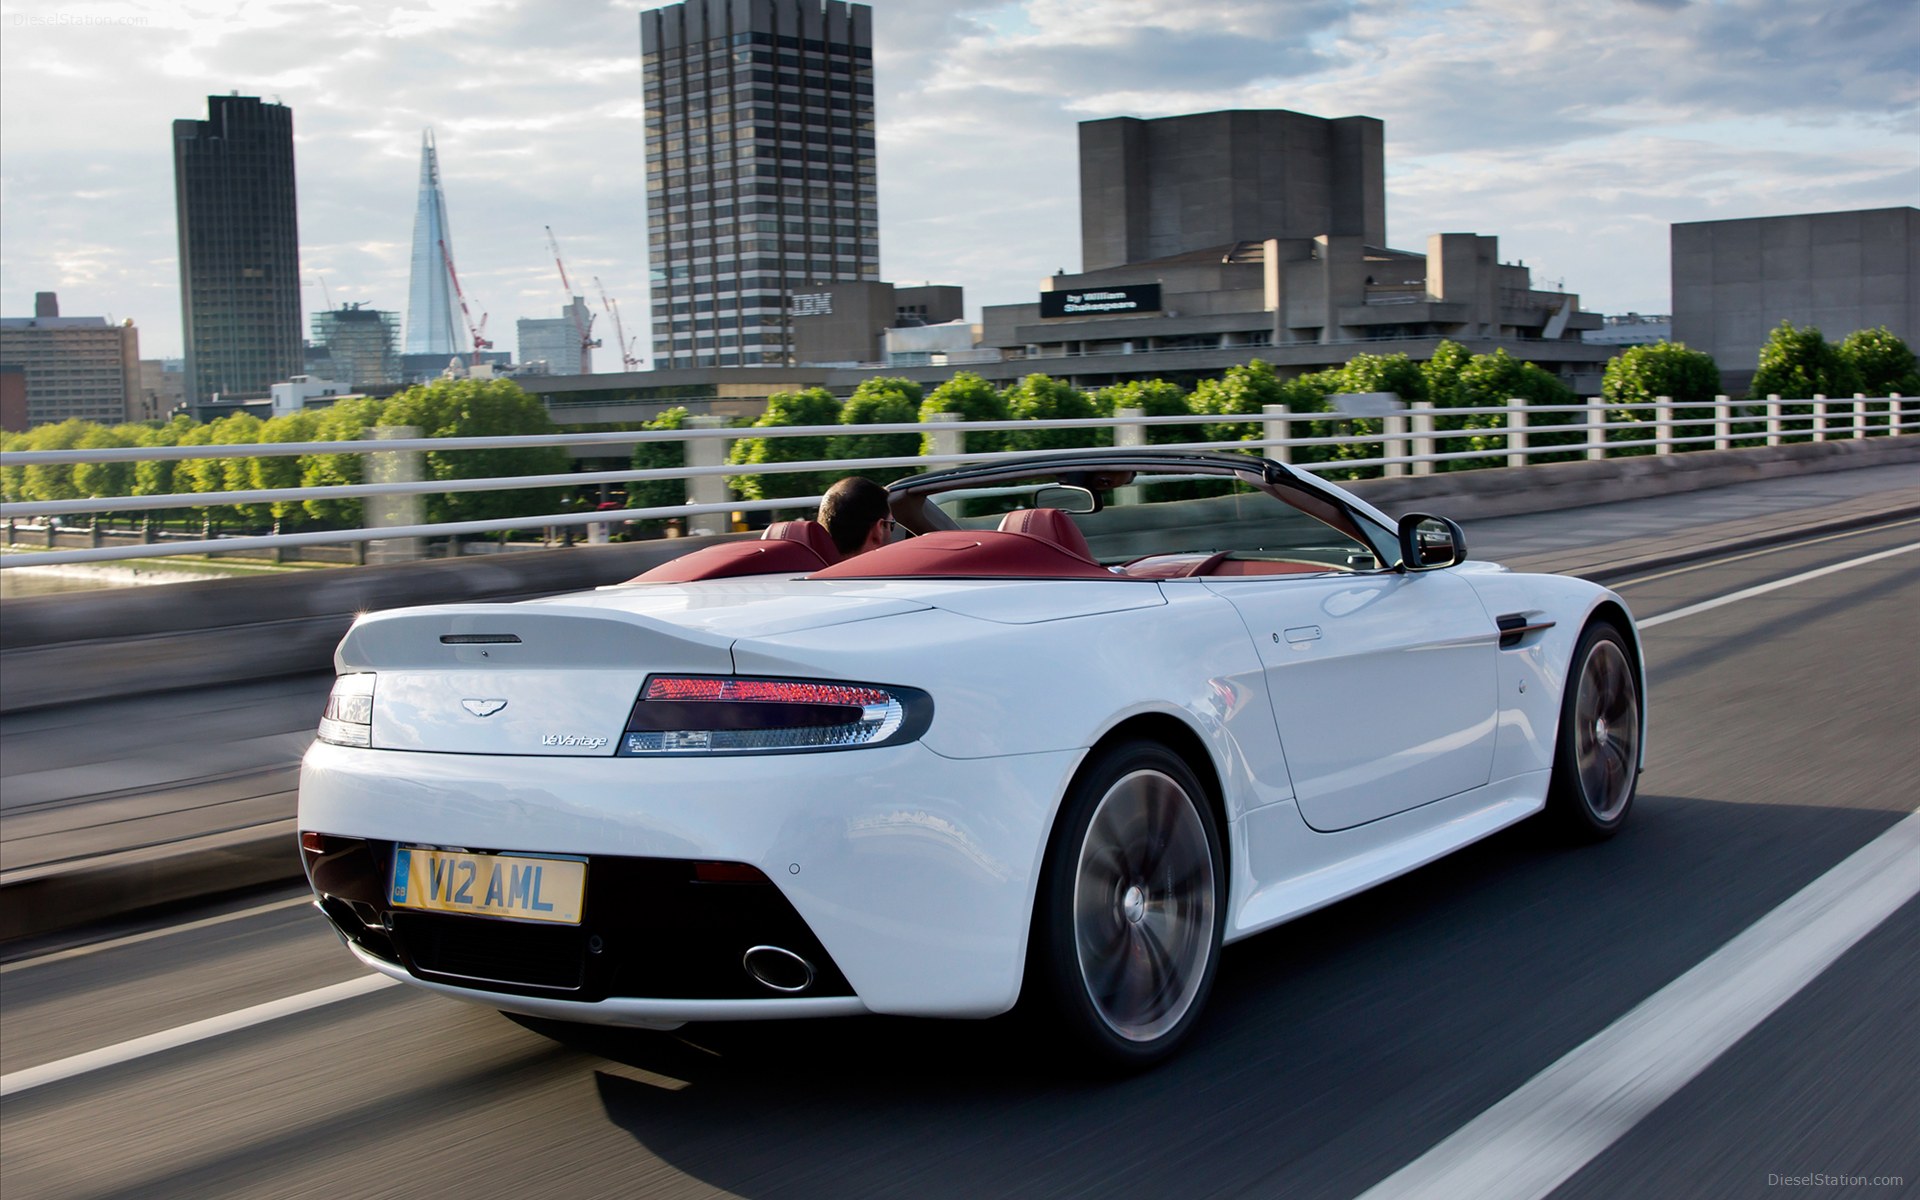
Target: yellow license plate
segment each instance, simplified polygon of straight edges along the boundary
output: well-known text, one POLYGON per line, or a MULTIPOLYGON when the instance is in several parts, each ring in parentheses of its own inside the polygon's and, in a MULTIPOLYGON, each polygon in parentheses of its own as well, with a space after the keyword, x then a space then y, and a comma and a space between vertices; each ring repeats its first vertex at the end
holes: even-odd
POLYGON ((583 858, 497 855, 401 846, 396 848, 389 901, 398 907, 573 924, 579 924, 587 863, 583 858))

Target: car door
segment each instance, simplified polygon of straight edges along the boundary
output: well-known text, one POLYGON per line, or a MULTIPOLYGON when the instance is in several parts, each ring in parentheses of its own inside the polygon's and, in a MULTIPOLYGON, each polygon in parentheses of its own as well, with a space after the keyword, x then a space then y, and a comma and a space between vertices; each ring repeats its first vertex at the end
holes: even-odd
POLYGON ((1206 586, 1228 600, 1240 614, 1260 653, 1299 809, 1310 827, 1323 831, 1347 829, 1489 783, 1495 744, 1497 630, 1469 583, 1448 570, 1415 573, 1375 572, 1206 580, 1206 586))

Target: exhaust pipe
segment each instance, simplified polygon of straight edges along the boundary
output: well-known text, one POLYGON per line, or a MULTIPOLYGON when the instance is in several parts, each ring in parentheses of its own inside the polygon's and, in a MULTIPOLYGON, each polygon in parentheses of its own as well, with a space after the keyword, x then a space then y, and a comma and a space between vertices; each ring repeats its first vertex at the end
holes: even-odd
POLYGON ((792 951, 777 946, 757 945, 744 952, 742 963, 744 968, 753 979, 769 989, 788 994, 796 994, 804 991, 812 985, 815 979, 815 970, 807 960, 792 951))

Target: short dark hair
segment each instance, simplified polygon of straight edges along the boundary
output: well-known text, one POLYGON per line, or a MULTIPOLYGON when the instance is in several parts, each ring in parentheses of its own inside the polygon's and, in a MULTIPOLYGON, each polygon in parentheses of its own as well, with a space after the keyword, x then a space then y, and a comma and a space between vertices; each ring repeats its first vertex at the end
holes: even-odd
POLYGON ((825 528, 842 555, 856 552, 866 540, 875 524, 888 515, 888 496, 884 488, 866 477, 852 476, 836 482, 825 494, 819 507, 817 520, 825 528))

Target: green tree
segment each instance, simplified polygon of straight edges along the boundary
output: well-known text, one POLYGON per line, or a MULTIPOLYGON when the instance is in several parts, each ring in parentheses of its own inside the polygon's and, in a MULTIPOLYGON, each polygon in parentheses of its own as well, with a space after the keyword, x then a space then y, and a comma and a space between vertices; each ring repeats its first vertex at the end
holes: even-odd
MULTIPOLYGON (((1850 396, 1860 387, 1859 377, 1852 364, 1814 327, 1795 328, 1789 321, 1782 321, 1762 347, 1750 391, 1756 397, 1777 394, 1786 399, 1809 399, 1815 395, 1850 396)), ((1811 410, 1796 406, 1801 413, 1811 410)))
MULTIPOLYGON (((1316 397, 1310 407, 1301 410, 1296 404, 1304 390, 1291 388, 1280 380, 1271 364, 1256 358, 1246 364, 1229 367, 1220 378, 1200 380, 1189 399, 1192 412, 1215 417, 1261 414, 1265 405, 1285 403, 1295 406, 1294 411, 1318 411, 1324 407, 1324 397, 1316 397)), ((1262 436, 1262 426, 1254 422, 1213 422, 1205 426, 1206 439, 1212 441, 1252 440, 1262 436)))
MULTIPOLYGON (((1658 413, 1652 406, 1658 397, 1667 396, 1679 407, 1674 416, 1688 422, 1711 418, 1712 410, 1699 407, 1712 403, 1720 386, 1719 369, 1710 355, 1687 348, 1683 343, 1662 342, 1628 347, 1609 361, 1603 373, 1602 395, 1609 407, 1609 422, 1628 428, 1608 430, 1608 440, 1641 443, 1652 441, 1651 425, 1658 413)), ((1636 444, 1610 454, 1649 454, 1654 449, 1651 445, 1636 444)))
MULTIPOLYGON (((511 380, 441 380, 402 392, 387 400, 382 410, 382 425, 418 427, 424 436, 433 438, 531 436, 555 433, 555 426, 539 401, 511 380)), ((499 449, 456 449, 427 451, 424 456, 423 475, 439 482, 481 478, 566 474, 571 462, 566 448, 558 446, 518 446, 499 449)), ((425 514, 428 522, 483 520, 549 514, 559 508, 554 489, 528 488, 503 491, 450 492, 426 497, 425 514)))
POLYGON ((1854 370, 1859 390, 1872 397, 1887 397, 1896 392, 1905 398, 1920 394, 1920 369, 1916 365, 1916 354, 1901 338, 1883 326, 1849 333, 1839 344, 1839 354, 1854 370))
MULTIPOLYGON (((371 398, 358 398, 339 401, 317 413, 314 441, 350 442, 362 439, 368 430, 381 423, 383 401, 371 398)), ((356 452, 310 454, 301 458, 301 487, 356 485, 364 481, 365 456, 356 452)), ((339 527, 360 527, 364 525, 364 502, 358 499, 308 499, 301 502, 304 512, 316 521, 339 527)))
MULTIPOLYGON (((925 399, 920 384, 907 379, 882 377, 862 381, 841 411, 842 425, 899 424, 917 423, 925 399)), ((828 454, 831 459, 842 461, 866 458, 906 457, 918 454, 922 435, 917 433, 873 434, 847 433, 830 439, 828 454)), ((882 484, 915 472, 914 467, 860 469, 860 473, 882 484)))
MULTIPOLYGON (((1042 422, 1069 419, 1087 419, 1099 416, 1097 408, 1084 393, 1064 382, 1036 372, 1027 376, 1007 391, 1005 398, 1010 417, 1016 420, 1042 422)), ((1019 429, 1012 431, 1007 444, 1013 450, 1048 450, 1111 445, 1111 430, 1092 428, 1066 429, 1019 429)))
MULTIPOLYGON (((626 487, 627 506, 633 508, 668 507, 685 503, 687 499, 685 482, 679 478, 629 482, 626 487)), ((686 466, 686 443, 677 441, 652 441, 635 444, 631 465, 638 470, 678 469, 686 466)), ((657 431, 684 429, 690 412, 682 405, 663 411, 642 426, 644 430, 657 431)), ((658 530, 668 523, 665 518, 638 522, 643 530, 658 530)))
MULTIPOLYGON (((1428 400, 1436 409, 1434 425, 1437 434, 1458 433, 1465 437, 1436 437, 1436 452, 1452 453, 1468 450, 1485 451, 1504 441, 1481 431, 1498 429, 1504 426, 1504 416, 1451 412, 1447 410, 1482 407, 1475 393, 1462 379, 1474 356, 1463 345, 1444 339, 1421 368, 1428 400)), ((1503 465, 1503 459, 1448 459, 1436 464, 1436 470, 1462 470, 1503 465)))
MULTIPOLYGON (((823 387, 796 392, 778 392, 769 397, 765 411, 751 424, 753 428, 838 425, 842 403, 823 387)), ((728 463, 742 466, 828 460, 831 439, 824 435, 772 438, 746 437, 733 442, 728 463)), ((732 487, 747 500, 822 494, 839 477, 836 471, 732 476, 732 487)))
MULTIPOLYGON (((250 487, 262 490, 294 489, 303 486, 304 466, 301 456, 265 456, 252 459, 250 465, 250 487)), ((259 431, 259 440, 262 444, 311 442, 316 440, 320 422, 318 411, 301 410, 270 418, 259 431)), ((273 501, 267 506, 274 520, 281 521, 304 514, 302 502, 298 500, 273 501)))
MULTIPOLYGON (((956 413, 965 421, 1002 421, 1010 418, 1005 396, 978 374, 962 371, 939 386, 922 403, 918 418, 924 425, 936 413, 956 413)), ((963 448, 965 453, 990 453, 1005 450, 1008 436, 1004 431, 985 430, 965 433, 963 448)), ((921 454, 934 453, 931 433, 923 435, 921 454)))
MULTIPOLYGON (((1532 363, 1513 358, 1504 348, 1474 356, 1460 373, 1460 382, 1473 407, 1502 407, 1512 398, 1522 399, 1528 407, 1529 441, 1531 447, 1584 444, 1584 433, 1552 433, 1552 426, 1578 423, 1578 414, 1530 411, 1540 406, 1572 405, 1579 399, 1556 375, 1532 363)), ((1577 456, 1572 453, 1531 457, 1530 462, 1558 461, 1577 456)), ((1487 438, 1491 449, 1506 450, 1506 437, 1487 438)))
MULTIPOLYGON (((211 485, 199 490, 214 491, 232 491, 249 490, 252 486, 251 458, 234 457, 203 461, 202 476, 211 485)), ((240 411, 207 425, 212 445, 251 446, 258 444, 264 423, 251 414, 240 411)), ((224 518, 244 527, 264 524, 271 518, 266 505, 241 504, 225 506, 224 518)))
MULTIPOLYGON (((73 480, 76 491, 83 495, 95 498, 125 496, 130 494, 134 481, 133 463, 124 462, 78 463, 73 470, 73 480)), ((85 432, 75 444, 75 448, 93 450, 133 447, 138 444, 136 434, 130 427, 106 428, 95 425, 85 432)))
MULTIPOLYGON (((1324 393, 1392 393, 1408 404, 1424 401, 1427 395, 1427 378, 1420 365, 1403 354, 1387 356, 1360 353, 1329 374, 1324 393)), ((1329 417, 1326 421, 1313 423, 1316 436, 1334 436, 1345 440, 1323 449, 1312 461, 1335 461, 1382 458, 1388 449, 1385 442, 1375 440, 1383 431, 1383 422, 1377 418, 1329 417)), ((1348 479, 1382 476, 1383 468, 1378 465, 1334 471, 1330 476, 1348 479)), ((1404 453, 1405 442, 1393 448, 1404 453)))
MULTIPOLYGON (((140 496, 169 495, 185 487, 176 483, 176 463, 172 461, 154 460, 135 463, 132 494, 140 496)), ((177 446, 198 423, 183 414, 178 414, 164 424, 146 430, 139 443, 144 446, 163 447, 177 446)), ((164 519, 165 513, 160 513, 159 518, 164 519)))
MULTIPOLYGON (((1150 380, 1133 380, 1111 385, 1094 393, 1092 400, 1108 416, 1121 409, 1140 409, 1148 417, 1188 415, 1194 413, 1188 393, 1177 384, 1161 379, 1150 380)), ((1153 425, 1144 427, 1146 443, 1150 445, 1172 445, 1206 440, 1202 426, 1196 425, 1153 425)))
POLYGON ((1344 391, 1357 393, 1376 392, 1396 393, 1402 401, 1410 404, 1428 400, 1427 377, 1421 366, 1402 353, 1387 356, 1359 353, 1336 371, 1344 391))
MULTIPOLYGON (((74 465, 53 462, 22 467, 18 484, 14 485, 22 499, 39 501, 76 499, 83 495, 74 480, 74 465)), ((79 448, 83 439, 99 429, 94 423, 70 419, 54 424, 37 426, 27 431, 19 444, 8 448, 26 451, 53 451, 79 448)))
MULTIPOLYGON (((196 458, 177 461, 173 474, 173 483, 177 493, 207 493, 220 490, 223 474, 218 459, 196 458)), ((201 447, 213 444, 214 431, 210 424, 195 424, 184 431, 176 444, 181 447, 201 447)), ((209 530, 216 528, 230 513, 223 506, 207 506, 196 510, 198 517, 203 520, 209 530)))
MULTIPOLYGON (((24 491, 25 469, 22 465, 0 465, 0 498, 8 502, 17 502, 25 499, 24 491)), ((12 431, 0 430, 0 451, 15 451, 28 449, 27 431, 12 431)))

